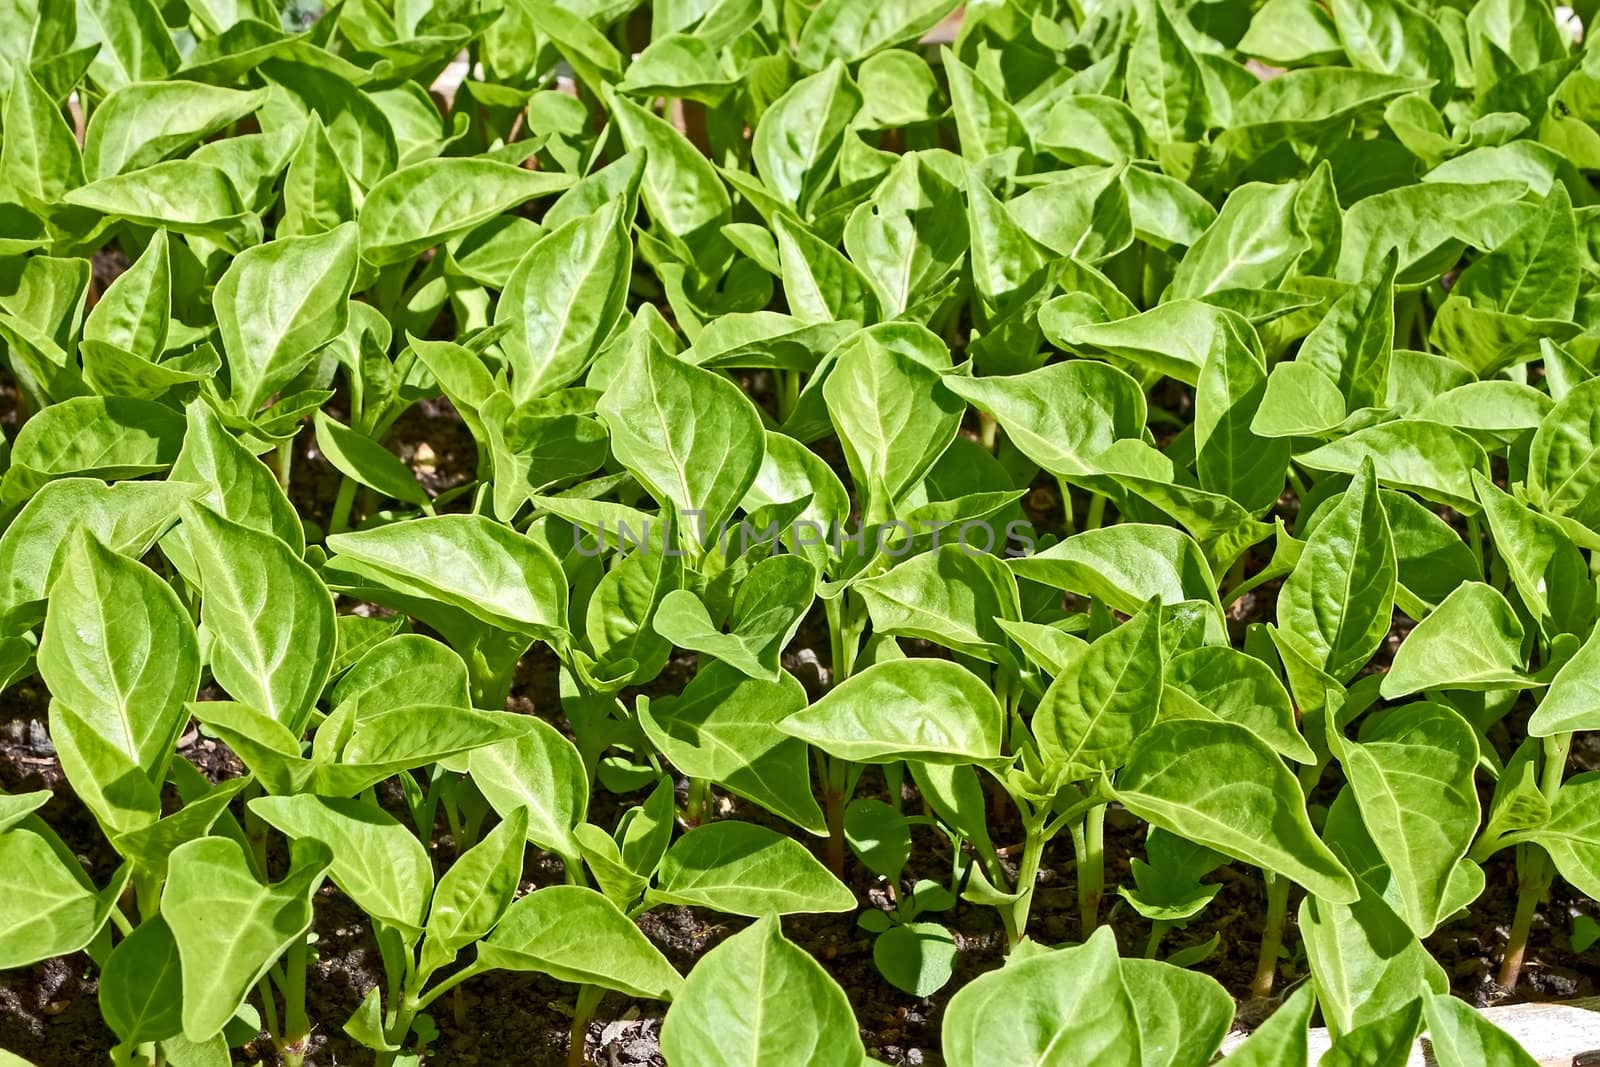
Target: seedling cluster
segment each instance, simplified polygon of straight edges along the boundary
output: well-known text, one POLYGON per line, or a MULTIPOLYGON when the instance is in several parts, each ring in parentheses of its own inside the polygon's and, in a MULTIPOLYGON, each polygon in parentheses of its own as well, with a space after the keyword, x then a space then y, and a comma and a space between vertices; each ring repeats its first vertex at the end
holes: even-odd
MULTIPOLYGON (((1534 1061, 1466 1002, 1518 995, 1520 974, 1566 943, 1559 898, 1591 927, 1600 890, 1600 773, 1587 769, 1600 710, 1595 554, 1600 541, 1600 67, 1576 14, 1539 0, 991 0, 959 10, 952 0, 343 0, 306 25, 264 0, 20 0, 0 6, 0 720, 47 732, 46 774, 0 755, 0 969, 60 959, 93 980, 113 1065, 448 1063, 452 1031, 518 1064, 567 1054, 507 1045, 461 995, 520 971, 570 1011, 572 1063, 609 1018, 660 1018, 659 1052, 672 1067, 864 1064, 896 1056, 862 1023, 884 997, 932 1016, 924 1056, 952 1064, 1207 1065, 1236 1020, 1254 1030, 1229 1063, 1303 1064, 1313 1023, 1333 1038, 1323 1064, 1400 1063, 1424 1030, 1442 1066, 1534 1061), (352 1011, 315 994, 330 909, 353 913, 374 969, 352 1011), (1438 945, 1472 934, 1493 974, 1440 966, 1438 945), (842 981, 836 952, 808 952, 820 925, 877 973, 842 981), (715 934, 688 951, 661 936, 666 915, 694 916, 715 934)), ((0 1019, 0 1063, 67 1064, 49 1030, 0 1019)))

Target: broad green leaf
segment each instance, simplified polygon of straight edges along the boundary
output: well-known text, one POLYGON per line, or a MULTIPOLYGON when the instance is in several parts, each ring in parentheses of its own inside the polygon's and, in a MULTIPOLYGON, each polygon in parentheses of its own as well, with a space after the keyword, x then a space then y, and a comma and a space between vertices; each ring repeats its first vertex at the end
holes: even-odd
POLYGON ((335 612, 331 595, 316 574, 289 546, 275 537, 231 521, 209 507, 197 504, 185 507, 183 524, 199 572, 203 647, 215 678, 234 698, 250 704, 298 734, 307 721, 328 676, 335 648, 335 612))
POLYGON ((369 190, 361 206, 359 225, 361 257, 380 268, 408 261, 427 249, 506 212, 525 201, 555 194, 570 186, 572 179, 564 174, 530 170, 487 159, 445 158, 420 161, 386 176, 369 190))
POLYGON ((630 920, 602 895, 585 887, 568 885, 542 888, 516 901, 479 949, 479 964, 493 968, 544 973, 560 981, 599 986, 646 999, 673 999, 681 989, 684 980, 630 920))
POLYGON ((1009 560, 1009 565, 1019 577, 1105 601, 1111 608, 1130 615, 1138 611, 1152 597, 1167 605, 1193 599, 1215 602, 1215 581, 1200 547, 1186 533, 1170 527, 1130 523, 1084 531, 1038 553, 1009 560))
POLYGON ((671 1061, 715 1067, 855 1067, 867 1059, 850 1004, 843 990, 810 955, 784 937, 777 916, 768 915, 715 947, 697 962, 668 1012, 661 1033, 661 1051, 671 1061))
POLYGON ((152 783, 159 783, 188 716, 184 704, 194 697, 200 681, 200 656, 194 624, 175 591, 146 567, 109 549, 88 533, 78 536, 68 550, 50 597, 38 655, 40 671, 54 698, 72 708, 82 723, 148 775, 152 783))
POLYGON ((281 238, 245 251, 235 258, 216 286, 213 302, 230 376, 229 402, 236 414, 249 417, 306 367, 318 349, 344 330, 348 317, 348 298, 356 275, 358 248, 356 228, 349 224, 317 236, 281 238))
POLYGON ((1039 950, 1012 958, 1005 966, 969 982, 950 999, 941 1031, 946 1055, 953 1067, 971 1067, 994 1062, 1041 1065, 1057 1062, 1069 1048, 1071 1057, 1098 1064, 1138 1067, 1144 1063, 1138 1008, 1122 972, 1114 937, 1109 928, 1102 928, 1082 946, 1039 950))
POLYGON ((1134 741, 1154 724, 1161 699, 1161 649, 1157 610, 1151 606, 1093 642, 1047 689, 1033 717, 1033 728, 1043 762, 1070 781, 1088 780, 1103 770, 1112 770, 1124 764, 1134 741))
POLYGON ((946 449, 958 430, 962 405, 958 397, 947 389, 937 370, 919 360, 881 344, 868 332, 855 342, 848 342, 823 386, 829 415, 837 431, 854 479, 867 500, 866 522, 880 522, 892 518, 898 505, 946 449))
POLYGON ((799 556, 783 555, 766 559, 752 567, 735 594, 725 633, 717 626, 701 599, 685 589, 668 592, 657 608, 654 623, 657 632, 678 647, 694 650, 720 659, 748 676, 774 682, 781 676, 779 657, 797 630, 813 600, 817 574, 811 564, 799 556))
POLYGON ((1512 607, 1493 587, 1478 581, 1461 585, 1405 637, 1382 684, 1382 694, 1390 699, 1430 689, 1456 689, 1486 691, 1524 688, 1532 682, 1524 672, 1523 626, 1512 607))
POLYGON ((1370 890, 1364 888, 1359 899, 1338 902, 1319 895, 1309 895, 1301 901, 1298 918, 1322 1016, 1334 1038, 1381 1019, 1427 993, 1448 993, 1449 985, 1444 971, 1391 908, 1370 890))
POLYGON ((433 868, 427 852, 414 833, 376 805, 364 800, 323 798, 304 794, 296 796, 260 797, 250 802, 250 810, 291 839, 319 841, 328 847, 333 858, 328 875, 351 900, 376 921, 399 930, 410 944, 420 935, 434 884, 433 868))
POLYGON ((857 900, 848 888, 824 868, 799 841, 761 826, 726 819, 695 828, 677 840, 662 859, 655 888, 648 893, 645 901, 694 905, 752 917, 775 914, 841 912, 855 909, 857 900))
POLYGON ((495 323, 508 326, 502 343, 512 370, 514 399, 521 402, 540 396, 576 380, 601 351, 624 309, 632 264, 632 246, 619 204, 573 220, 538 239, 512 270, 495 312, 495 323))
POLYGON ((560 635, 567 627, 567 584, 558 562, 545 546, 483 516, 453 514, 422 518, 367 530, 330 536, 326 542, 335 553, 375 572, 394 591, 451 605, 490 625, 511 632, 543 636, 560 635))
POLYGON ((219 1032, 290 943, 304 936, 312 920, 312 898, 334 859, 327 846, 315 841, 296 847, 290 872, 279 882, 264 885, 253 871, 243 844, 227 838, 207 837, 188 842, 172 852, 169 876, 161 898, 161 915, 171 930, 182 966, 182 1016, 184 1037, 203 1042, 219 1032))
POLYGON ((1466 1002, 1447 994, 1435 994, 1424 999, 1423 1006, 1433 1055, 1441 1067, 1467 1067, 1471 1065, 1493 1063, 1509 1067, 1536 1067, 1536 1060, 1516 1039, 1497 1027, 1466 1002))
POLYGON ((97 893, 77 858, 39 819, 32 817, 0 834, 0 968, 11 969, 74 953, 88 945, 102 929, 127 879, 128 868, 123 868, 104 892, 97 893))
POLYGON ((99 978, 98 999, 102 1017, 123 1042, 136 1043, 165 1040, 182 1033, 182 980, 176 940, 164 919, 158 914, 148 918, 121 941, 106 960, 99 978))
POLYGON ((1325 901, 1351 902, 1357 898, 1356 882, 1313 832, 1299 785, 1277 755, 1245 727, 1219 721, 1182 719, 1158 723, 1140 735, 1117 781, 1117 796, 1127 808, 1151 823, 1227 854, 1291 878, 1325 901))
POLYGON ((531 729, 515 738, 474 750, 468 760, 469 775, 491 805, 503 818, 510 819, 517 810, 525 810, 527 839, 534 844, 569 856, 576 853, 572 830, 583 821, 590 795, 588 774, 576 747, 551 725, 535 717, 530 720, 531 729))
POLYGON ((946 388, 994 418, 1023 454, 1057 477, 1083 476, 1097 471, 1092 458, 1120 438, 1139 436, 1145 423, 1146 405, 1144 393, 1132 378, 1109 365, 1087 360, 1070 360, 1020 375, 968 378, 953 374, 943 379, 946 388))
POLYGON ((83 529, 112 550, 140 558, 178 518, 180 506, 199 491, 192 485, 170 482, 129 481, 110 484, 87 478, 68 478, 46 484, 11 520, 0 540, 0 612, 8 612, 27 603, 43 600, 60 569, 75 530, 83 529))
POLYGON ((118 397, 80 396, 49 406, 26 421, 12 446, 10 469, 6 471, 0 493, 9 505, 23 502, 54 478, 89 474, 110 480, 139 477, 168 469, 178 456, 183 434, 182 419, 169 408, 152 401, 118 397))
POLYGON ((805 743, 779 729, 781 721, 805 707, 805 693, 799 682, 786 672, 773 682, 745 676, 729 665, 713 663, 703 667, 678 696, 640 703, 639 722, 654 745, 682 774, 716 783, 815 834, 826 833, 821 811, 812 793, 809 757, 805 743))
POLYGON ((1295 569, 1283 586, 1278 599, 1278 622, 1291 640, 1305 648, 1335 679, 1347 680, 1366 664, 1390 629, 1396 579, 1394 544, 1377 490, 1377 479, 1371 464, 1365 464, 1336 507, 1310 537, 1295 569))
POLYGON ((1453 427, 1418 419, 1404 419, 1372 426, 1295 456, 1296 463, 1315 471, 1358 475, 1364 462, 1372 461, 1378 478, 1387 486, 1410 490, 1430 501, 1472 514, 1478 508, 1472 486, 1472 475, 1488 473, 1486 453, 1469 435, 1453 427))
POLYGON ((860 108, 862 99, 843 62, 835 60, 818 73, 798 81, 762 113, 751 142, 751 158, 761 178, 776 194, 808 216, 816 196, 830 177, 847 126, 860 108))
POLYGON ((422 965, 426 968, 450 962, 459 950, 487 934, 498 922, 512 902, 520 884, 526 845, 527 812, 519 808, 455 861, 440 877, 428 913, 422 965))
POLYGON ((1338 754, 1360 808, 1362 820, 1392 874, 1399 893, 1401 916, 1419 937, 1426 936, 1456 908, 1447 891, 1454 870, 1465 855, 1479 825, 1479 804, 1472 776, 1480 755, 1475 730, 1458 714, 1442 704, 1413 703, 1365 719, 1359 743, 1345 743, 1338 754))
POLYGON ((992 555, 976 553, 963 546, 946 544, 932 551, 919 554, 882 575, 857 582, 854 587, 865 602, 875 633, 921 638, 992 662, 1007 663, 1012 658, 1001 623, 1021 620, 1021 606, 1014 577, 1002 561, 992 555))
POLYGON ((1596 798, 1600 796, 1600 772, 1586 772, 1567 779, 1557 791, 1551 805, 1551 814, 1548 823, 1526 835, 1546 849, 1562 877, 1585 895, 1593 896, 1600 887, 1600 819, 1597 815, 1596 798))
POLYGON ((905 659, 875 664, 842 682, 816 702, 782 721, 780 728, 834 756, 856 762, 888 763, 907 758, 942 764, 979 763, 999 759, 1005 714, 990 689, 969 670, 947 660, 905 659))
POLYGON ((1315 755, 1300 732, 1293 704, 1275 672, 1263 661, 1232 648, 1211 646, 1190 650, 1171 658, 1166 665, 1165 684, 1161 691, 1163 715, 1181 717, 1197 706, 1211 716, 1242 725, 1286 758, 1301 763, 1312 763, 1315 755))
POLYGON ((91 181, 154 164, 172 156, 253 112, 262 104, 262 94, 217 87, 189 81, 128 83, 114 90, 95 108, 85 131, 83 163, 87 178, 91 181))
POLYGON ((700 545, 718 537, 753 481, 760 466, 765 433, 755 409, 746 396, 725 378, 658 351, 651 343, 635 348, 623 371, 600 400, 598 410, 612 432, 612 451, 661 503, 674 506, 691 544, 700 545))
POLYGON ((351 706, 356 723, 407 705, 423 704, 470 707, 469 675, 466 666, 458 654, 435 639, 419 634, 398 634, 379 641, 364 652, 332 688, 331 702, 336 710, 351 706))
POLYGON ((847 0, 822 0, 807 17, 799 38, 798 59, 803 67, 816 71, 836 59, 851 63, 898 44, 916 39, 934 27, 957 6, 955 0, 890 0, 870 8, 864 8, 847 0))

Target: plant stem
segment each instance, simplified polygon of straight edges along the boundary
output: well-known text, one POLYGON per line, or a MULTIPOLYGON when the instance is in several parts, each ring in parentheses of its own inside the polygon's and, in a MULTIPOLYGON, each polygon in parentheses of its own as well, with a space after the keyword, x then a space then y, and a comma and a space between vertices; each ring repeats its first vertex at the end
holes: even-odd
POLYGON ((1270 995, 1275 981, 1278 956, 1281 947, 1287 911, 1289 879, 1275 873, 1263 871, 1266 884, 1267 908, 1256 972, 1251 985, 1251 998, 1264 998, 1270 995))
POLYGON ((1026 937, 1032 899, 1047 837, 1044 831, 1045 812, 1035 813, 1018 805, 1024 816, 1024 825, 1027 835, 1015 885, 1018 898, 1011 906, 1010 920, 1007 924, 1009 939, 1008 952, 1026 937))
POLYGON ((328 528, 328 534, 335 534, 343 532, 348 528, 350 515, 359 484, 348 476, 343 476, 333 507, 328 528))
MULTIPOLYGON (((1533 919, 1554 879, 1553 866, 1548 856, 1540 846, 1531 843, 1517 846, 1518 901, 1497 983, 1504 989, 1514 989, 1518 983, 1533 919)), ((1541 772, 1541 791, 1547 799, 1553 799, 1561 785, 1573 735, 1568 733, 1545 738, 1543 745, 1544 763, 1541 772)))
POLYGON ((307 947, 304 934, 294 940, 287 949, 284 964, 285 981, 282 992, 284 1001, 283 1032, 280 1049, 288 1067, 299 1067, 303 1064, 309 1033, 309 1023, 306 1013, 305 1002, 307 963, 307 947))
POLYGON ((824 783, 824 803, 828 836, 826 848, 825 861, 830 871, 837 877, 843 878, 845 849, 844 824, 845 789, 848 777, 848 766, 846 761, 820 754, 824 783))
POLYGON ((1518 983, 1533 919, 1537 909, 1550 884, 1549 859, 1537 845, 1517 846, 1523 855, 1519 861, 1519 884, 1517 906, 1497 982, 1504 989, 1514 989, 1518 983))
POLYGON ((1098 926, 1098 914, 1104 890, 1104 823, 1106 808, 1105 804, 1096 804, 1084 814, 1081 832, 1074 832, 1074 845, 1078 846, 1077 881, 1081 936, 1086 941, 1098 926))
POLYGON ((1166 920, 1152 920, 1151 931, 1144 950, 1144 958, 1149 959, 1156 958, 1163 937, 1170 924, 1166 920))
POLYGON ((585 1056, 587 1028, 598 1006, 604 991, 600 986, 585 985, 580 987, 576 1001, 570 1036, 569 1051, 567 1059, 567 1067, 581 1067, 587 1061, 585 1056))
POLYGON ((1089 509, 1084 529, 1099 529, 1103 523, 1106 504, 1106 496, 1097 493, 1092 495, 1089 509))
POLYGON ((276 456, 276 470, 279 482, 287 496, 290 489, 292 474, 294 439, 290 439, 282 442, 278 446, 276 456))
POLYGON ((685 823, 691 827, 696 827, 705 822, 710 809, 710 780, 702 778, 689 778, 685 810, 685 823))
POLYGON ((1058 492, 1062 502, 1064 531, 1070 537, 1075 531, 1072 500, 1069 483, 1065 479, 1057 477, 1058 492))

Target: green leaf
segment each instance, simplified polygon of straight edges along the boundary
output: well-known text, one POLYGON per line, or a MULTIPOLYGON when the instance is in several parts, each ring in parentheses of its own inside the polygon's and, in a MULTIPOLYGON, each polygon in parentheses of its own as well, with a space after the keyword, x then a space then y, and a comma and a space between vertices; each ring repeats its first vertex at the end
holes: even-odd
POLYGON ((1117 796, 1127 808, 1151 823, 1235 857, 1289 877, 1323 900, 1347 903, 1357 898, 1354 879, 1313 832, 1299 785, 1275 753, 1245 727, 1219 721, 1184 719, 1156 723, 1138 738, 1117 781, 1117 796))
POLYGON ((596 986, 647 999, 674 999, 684 983, 681 977, 627 917, 598 892, 579 886, 551 886, 531 893, 514 903, 479 950, 478 965, 493 968, 544 973, 560 981, 596 986))
POLYGON ((1279 1064, 1299 1062, 1303 1059, 1309 1062, 1308 1029, 1312 1013, 1316 1005, 1314 983, 1305 983, 1298 988, 1239 1045, 1227 1057, 1237 1063, 1237 1067, 1274 1067, 1279 1064))
POLYGON ((52 589, 38 655, 40 671, 55 699, 70 707, 83 724, 145 773, 154 785, 160 782, 188 716, 184 704, 194 698, 200 679, 200 656, 194 624, 176 593, 145 566, 110 550, 86 532, 73 539, 52 589))
POLYGON ((1447 994, 1437 994, 1423 999, 1423 1007, 1434 1057, 1442 1067, 1462 1067, 1482 1063, 1502 1064, 1506 1067, 1535 1067, 1536 1061, 1515 1038, 1496 1027, 1464 1001, 1447 994))
POLYGON ((228 520, 206 505, 186 505, 183 522, 198 568, 202 596, 201 615, 206 656, 216 680, 234 697, 259 709, 297 734, 303 728, 329 675, 336 639, 333 599, 314 571, 287 545, 275 537, 228 520))
POLYGON ((867 499, 866 521, 871 524, 892 518, 896 508, 950 444, 960 424, 961 400, 948 390, 938 371, 919 359, 881 343, 875 335, 868 331, 836 353, 834 369, 823 384, 823 394, 855 482, 867 499))
POLYGON ((624 308, 633 260, 627 219, 616 202, 585 217, 574 219, 538 239, 511 271, 495 313, 495 321, 508 327, 502 343, 512 371, 513 398, 519 403, 544 395, 577 379, 603 349, 624 308))
POLYGON ((1007 663, 1012 660, 1002 623, 1021 620, 1021 606, 1014 576, 996 556, 976 553, 961 545, 947 545, 919 554, 882 575, 857 582, 854 587, 865 602, 875 633, 920 638, 992 662, 1007 663))
POLYGON ((571 176, 528 169, 486 159, 445 158, 422 160, 387 175, 368 191, 361 207, 359 223, 361 257, 380 268, 409 261, 427 249, 506 212, 527 200, 550 196, 572 185, 571 176))
POLYGON ((264 94, 216 87, 191 81, 153 82, 126 84, 109 93, 92 112, 84 136, 83 168, 91 181, 147 166, 169 158, 255 111, 262 104, 264 94))
POLYGON ((1165 685, 1161 692, 1163 716, 1175 716, 1197 706, 1209 715, 1244 726, 1281 755, 1298 763, 1313 763, 1315 754, 1300 733, 1296 714, 1288 693, 1270 666, 1255 657, 1231 648, 1214 646, 1194 649, 1171 658, 1166 665, 1165 685))
POLYGON ((805 707, 805 691, 796 679, 785 672, 772 681, 746 676, 730 665, 713 663, 702 668, 678 696, 639 702, 639 722, 654 745, 683 775, 716 783, 817 835, 826 833, 822 813, 812 793, 809 756, 805 743, 780 729, 781 721, 805 707))
POLYGON ((1005 714, 988 686, 969 670, 946 660, 906 659, 877 663, 843 681, 816 702, 782 721, 780 728, 834 756, 856 762, 885 763, 907 758, 942 764, 982 763, 1000 758, 1005 714))
POLYGON ((50 406, 28 419, 15 440, 0 494, 8 504, 21 503, 55 477, 90 475, 111 480, 137 477, 166 470, 178 457, 183 431, 182 420, 169 408, 151 401, 127 398, 78 396, 50 406))
POLYGON ((328 874, 341 891, 374 920, 399 930, 409 944, 419 936, 434 886, 433 868, 427 851, 411 831, 374 804, 363 800, 323 798, 304 794, 297 796, 259 797, 249 803, 250 810, 291 839, 319 841, 328 847, 333 858, 328 874))
POLYGON ((1153 597, 1167 605, 1195 599, 1215 603, 1215 583, 1201 548, 1185 532, 1169 527, 1128 522, 1079 533, 1043 551, 1009 560, 1009 566, 1020 577, 1102 600, 1115 610, 1132 615, 1153 597))
POLYGON ((121 941, 106 960, 99 979, 98 998, 102 1017, 123 1042, 132 1044, 166 1040, 182 1032, 182 979, 176 940, 163 918, 158 914, 150 917, 121 941))
POLYGON ((1419 937, 1426 936, 1457 907, 1447 894, 1452 875, 1467 851, 1479 826, 1479 807, 1473 776, 1480 755, 1475 730, 1458 714, 1442 704, 1413 703, 1365 719, 1359 744, 1342 743, 1338 755, 1359 805, 1363 822, 1392 874, 1400 897, 1400 915, 1419 937))
POLYGON ((845 0, 824 0, 811 11, 800 34, 797 57, 805 69, 818 70, 835 59, 851 63, 898 44, 916 39, 934 27, 957 6, 956 0, 890 0, 869 10, 845 0))
POLYGON ((1384 696, 1391 699, 1430 689, 1457 689, 1477 691, 1518 690, 1533 683, 1524 672, 1523 626, 1512 607, 1494 588, 1478 581, 1461 585, 1407 635, 1380 687, 1384 696))
POLYGON ((222 1030, 259 981, 289 945, 304 935, 312 920, 312 898, 334 859, 328 847, 316 841, 295 848, 290 872, 276 884, 261 883, 242 844, 227 838, 207 837, 185 843, 172 853, 168 880, 161 897, 161 915, 171 930, 182 966, 182 1019, 184 1036, 193 1042, 205 1041, 222 1030))
POLYGON ((668 1012, 661 1031, 661 1051, 673 1063, 696 1063, 709 1067, 818 1067, 823 1061, 849 1067, 864 1063, 866 1056, 851 1007, 843 990, 811 956, 784 937, 777 916, 768 915, 715 947, 697 962, 668 1012))
POLYGON ((751 144, 752 161, 765 184, 790 205, 797 207, 805 217, 811 215, 811 205, 831 175, 846 128, 861 107, 862 96, 850 79, 844 63, 836 59, 818 73, 798 81, 766 109, 757 123, 751 144))
POLYGON ((811 564, 796 556, 785 555, 768 558, 753 566, 736 591, 725 634, 714 622, 700 598, 686 590, 673 590, 662 599, 654 617, 656 631, 675 645, 716 657, 751 677, 775 682, 782 675, 778 659, 798 628, 815 595, 816 573, 811 564))
POLYGON ((1596 798, 1600 796, 1600 772, 1588 772, 1572 776, 1561 785, 1552 801, 1550 818, 1543 826, 1531 831, 1526 835, 1547 850, 1561 876, 1585 895, 1593 896, 1600 887, 1600 820, 1596 808, 1596 798))
POLYGON ((529 729, 515 738, 473 750, 468 762, 470 777, 501 817, 510 820, 519 809, 525 812, 527 840, 540 847, 560 851, 565 857, 577 853, 571 831, 582 822, 589 803, 589 777, 577 748, 556 729, 539 718, 528 719, 529 729))
POLYGON ((431 509, 431 502, 427 493, 417 481, 411 469, 378 442, 334 420, 319 409, 313 419, 319 449, 332 465, 346 476, 389 497, 426 509, 431 509))
POLYGON ((646 902, 694 905, 751 917, 773 914, 844 912, 856 908, 856 897, 797 841, 762 826, 736 821, 717 821, 687 832, 667 850, 658 872, 656 887, 648 892, 646 902))
POLYGON ((1145 393, 1131 377, 1109 365, 1087 360, 1069 360, 1020 375, 968 378, 952 374, 943 379, 945 387, 997 420, 1021 452, 1054 476, 1070 478, 1098 472, 1092 458, 1120 438, 1140 436, 1146 419, 1145 393))
POLYGON ((128 869, 123 867, 103 892, 97 892, 75 856, 38 817, 30 817, 0 834, 0 933, 0 968, 17 968, 78 951, 88 945, 101 930, 127 881, 128 869))
POLYGON ((454 514, 428 517, 372 529, 329 536, 327 542, 337 561, 346 559, 374 572, 382 582, 399 593, 435 600, 461 610, 487 624, 511 632, 554 637, 567 628, 567 581, 549 548, 483 516, 454 514))
POLYGON ((1377 490, 1377 479, 1372 463, 1364 464, 1335 509, 1308 539, 1305 549, 1278 597, 1278 625, 1336 679, 1347 680, 1365 665, 1389 631, 1396 583, 1395 551, 1388 523, 1377 490))
POLYGON ((1556 673, 1549 688, 1529 719, 1527 729, 1531 736, 1544 737, 1593 728, 1590 723, 1600 722, 1600 705, 1596 702, 1600 694, 1600 629, 1589 635, 1583 644, 1556 673))
POLYGON ((249 417, 305 368, 320 347, 344 331, 348 317, 348 300, 356 274, 358 249, 356 227, 345 225, 316 236, 282 238, 247 250, 235 258, 217 284, 213 302, 230 377, 229 403, 236 414, 249 417))
POLYGON ((1162 690, 1162 654, 1157 610, 1149 608, 1095 640, 1048 687, 1033 718, 1034 732, 1043 761, 1070 780, 1081 781, 1124 764, 1134 740, 1154 724, 1162 690))
POLYGON ((671 504, 686 527, 684 544, 702 545, 719 536, 756 476, 761 460, 766 433, 751 401, 727 379, 663 353, 647 342, 633 349, 621 374, 611 383, 596 408, 612 433, 612 452, 663 505, 671 504))
POLYGON ((440 878, 428 913, 422 963, 424 970, 451 962, 461 949, 486 935, 499 921, 512 902, 520 885, 526 845, 527 812, 519 808, 455 861, 440 878))
POLYGON ((942 1029, 945 1054, 952 1067, 975 1067, 983 1063, 1048 1064, 1062 1050, 1071 1048, 1073 1056, 1098 1064, 1138 1067, 1143 1063, 1138 1008, 1121 970, 1114 938, 1109 928, 1101 928, 1082 946, 1032 952, 1011 958, 1003 968, 976 978, 957 991, 948 1004, 942 1029))
POLYGON ((1318 895, 1308 895, 1301 903, 1298 917, 1322 1015, 1335 1038, 1367 1024, 1381 1020, 1409 1004, 1424 992, 1445 993, 1450 989, 1445 972, 1390 907, 1370 890, 1363 889, 1359 900, 1336 902, 1318 895))

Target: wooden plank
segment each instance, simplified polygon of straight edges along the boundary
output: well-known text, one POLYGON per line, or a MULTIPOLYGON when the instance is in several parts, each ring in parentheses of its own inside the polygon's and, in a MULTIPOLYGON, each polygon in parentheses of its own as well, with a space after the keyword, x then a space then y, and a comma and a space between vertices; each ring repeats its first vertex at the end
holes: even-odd
MULTIPOLYGON (((1542 1067, 1572 1067, 1576 1056, 1600 1049, 1600 996, 1559 1003, 1523 1003, 1484 1009, 1482 1013, 1490 1022, 1517 1040, 1542 1067)), ((1310 1062, 1315 1064, 1332 1044, 1325 1028, 1312 1028, 1309 1042, 1310 1062)), ((1407 1067, 1437 1067, 1425 1036, 1417 1044, 1407 1062, 1407 1067)), ((1249 1035, 1245 1033, 1230 1034, 1223 1044, 1223 1055, 1231 1054, 1249 1035)))

